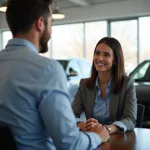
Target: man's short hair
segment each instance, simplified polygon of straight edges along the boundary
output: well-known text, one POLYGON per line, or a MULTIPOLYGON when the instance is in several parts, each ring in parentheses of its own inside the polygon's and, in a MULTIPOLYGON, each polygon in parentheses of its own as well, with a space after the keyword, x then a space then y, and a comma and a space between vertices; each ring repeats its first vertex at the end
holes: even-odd
POLYGON ((28 31, 31 27, 35 20, 42 16, 45 19, 43 20, 47 20, 50 15, 51 15, 49 10, 49 6, 52 4, 52 0, 8 0, 7 5, 6 16, 7 22, 11 31, 13 35, 16 35, 18 33, 24 33, 28 31))

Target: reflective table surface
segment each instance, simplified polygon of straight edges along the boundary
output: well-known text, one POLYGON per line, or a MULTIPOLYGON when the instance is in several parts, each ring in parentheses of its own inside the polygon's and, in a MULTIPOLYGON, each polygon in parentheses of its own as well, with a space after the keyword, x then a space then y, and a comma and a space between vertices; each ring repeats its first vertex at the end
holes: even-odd
POLYGON ((118 133, 112 134, 109 141, 100 145, 96 150, 150 150, 150 129, 139 128, 135 128, 134 131, 132 131, 124 133, 118 133))

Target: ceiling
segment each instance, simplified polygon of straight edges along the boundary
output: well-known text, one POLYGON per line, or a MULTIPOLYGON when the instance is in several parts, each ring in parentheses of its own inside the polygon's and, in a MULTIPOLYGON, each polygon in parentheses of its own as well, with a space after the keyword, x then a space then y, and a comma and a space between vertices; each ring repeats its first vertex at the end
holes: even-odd
MULTIPOLYGON (((89 7, 96 4, 101 3, 111 2, 118 1, 127 1, 125 0, 53 0, 53 4, 52 7, 53 9, 57 6, 55 5, 59 6, 60 9, 64 9, 78 7, 89 7)), ((0 5, 1 5, 6 1, 8 0, 0 0, 0 5)))
POLYGON ((117 1, 124 1, 122 0, 53 0, 53 9, 56 5, 56 3, 59 7, 60 8, 65 9, 69 8, 78 7, 89 7, 98 3, 103 3, 117 1))

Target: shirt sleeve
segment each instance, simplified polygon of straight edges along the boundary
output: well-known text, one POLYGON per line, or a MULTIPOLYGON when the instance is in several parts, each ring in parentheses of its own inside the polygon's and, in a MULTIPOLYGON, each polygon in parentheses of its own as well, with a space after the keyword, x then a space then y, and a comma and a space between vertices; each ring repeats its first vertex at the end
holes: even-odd
POLYGON ((76 118, 76 122, 78 123, 79 122, 84 122, 82 119, 78 118, 76 118))
POLYGON ((79 129, 76 124, 76 120, 71 107, 69 96, 67 92, 67 88, 66 79, 64 74, 62 70, 58 65, 56 69, 59 69, 59 73, 55 72, 51 74, 51 80, 48 82, 49 86, 49 90, 47 89, 44 93, 40 102, 39 106, 38 106, 40 114, 41 117, 45 128, 47 132, 52 139, 57 149, 65 150, 67 149, 80 150, 78 149, 86 150, 90 150, 94 149, 99 145, 101 144, 101 140, 99 136, 95 133, 90 133, 80 132, 79 129), (52 78, 55 73, 55 75, 53 79, 52 78))
POLYGON ((77 123, 80 122, 86 122, 86 119, 84 111, 80 116, 80 118, 76 117, 76 121, 77 123))
POLYGON ((120 121, 116 121, 113 123, 111 123, 117 126, 122 130, 120 131, 126 132, 127 131, 127 127, 120 121))

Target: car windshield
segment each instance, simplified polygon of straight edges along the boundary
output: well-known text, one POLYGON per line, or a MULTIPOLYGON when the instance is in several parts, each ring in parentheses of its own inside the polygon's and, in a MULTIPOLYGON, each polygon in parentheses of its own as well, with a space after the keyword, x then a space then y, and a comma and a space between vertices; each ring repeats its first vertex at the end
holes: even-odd
POLYGON ((62 66, 64 69, 65 71, 67 67, 69 61, 67 60, 57 60, 62 66))
POLYGON ((141 82, 139 81, 144 82, 150 82, 150 61, 146 61, 142 63, 138 66, 137 70, 136 68, 134 72, 133 70, 132 76, 134 77, 135 81, 137 81, 141 82))

